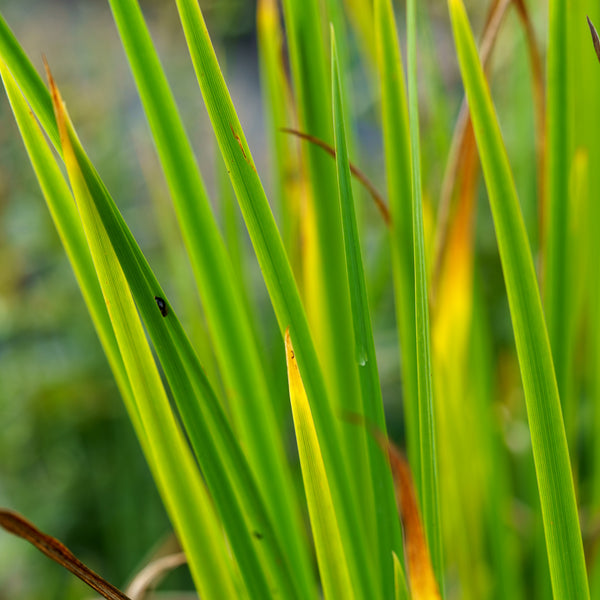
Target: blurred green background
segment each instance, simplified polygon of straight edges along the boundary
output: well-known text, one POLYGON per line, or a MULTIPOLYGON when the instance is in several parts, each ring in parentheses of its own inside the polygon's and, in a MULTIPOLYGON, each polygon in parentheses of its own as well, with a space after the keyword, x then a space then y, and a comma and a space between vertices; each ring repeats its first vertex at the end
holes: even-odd
MULTIPOLYGON (((4 93, 0 93, 0 428, 0 505, 17 510, 68 546, 81 559, 118 586, 123 586, 170 534, 170 528, 35 179, 4 93)), ((41 73, 45 54, 83 142, 174 306, 187 305, 181 319, 188 332, 202 326, 200 309, 185 257, 173 262, 173 249, 166 253, 161 227, 172 215, 144 117, 107 3, 102 0, 0 0, 0 11, 41 73)), ((432 223, 461 92, 445 2, 423 2, 432 24, 420 32, 422 147, 426 207, 429 211, 429 239, 433 237, 432 223)), ((515 15, 510 11, 494 52, 493 89, 533 248, 537 249, 536 183, 530 75, 523 35, 515 15)), ((201 3, 261 177, 269 190, 269 160, 264 133, 255 34, 255 3, 250 0, 215 0, 201 3)), ((498 368, 497 378, 507 448, 516 463, 527 462, 530 452, 519 376, 514 356, 511 326, 489 208, 481 193, 477 231, 477 271, 490 316, 498 368)), ((192 139, 212 199, 218 197, 215 143, 191 66, 174 2, 145 0, 141 4, 192 139)), ((381 379, 392 436, 402 443, 398 356, 389 265, 383 227, 366 194, 357 190, 365 204, 363 232, 381 379)), ((0 600, 90 598, 86 587, 21 541, 0 532, 0 600)), ((350 65, 357 146, 353 158, 383 192, 384 188, 377 82, 371 67, 362 62, 358 47, 352 49, 350 65)), ((249 258, 248 279, 268 329, 273 331, 274 320, 253 258, 249 258)), ((479 31, 487 3, 470 4, 474 30, 479 31)), ((167 580, 164 587, 191 587, 182 569, 167 580)), ((543 31, 545 16, 540 2, 535 24, 543 31)))

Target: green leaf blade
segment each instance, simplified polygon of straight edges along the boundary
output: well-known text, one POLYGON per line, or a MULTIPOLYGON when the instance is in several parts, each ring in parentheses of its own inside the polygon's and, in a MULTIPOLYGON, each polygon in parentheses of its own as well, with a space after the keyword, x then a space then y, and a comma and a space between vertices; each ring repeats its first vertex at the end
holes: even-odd
POLYGON ((250 591, 257 596, 269 595, 270 591, 250 531, 259 531, 268 541, 262 544, 272 565, 276 564, 277 568, 271 570, 281 588, 294 598, 294 584, 289 561, 282 551, 282 547, 244 453, 227 420, 222 408, 172 307, 167 303, 166 315, 162 315, 154 301, 154 290, 165 299, 164 293, 108 193, 96 176, 77 140, 73 138, 74 150, 97 209, 124 271, 149 334, 155 347, 197 458, 215 499, 241 570, 250 591))
POLYGON ((416 0, 407 0, 407 59, 408 81, 408 102, 411 146, 412 180, 412 211, 415 287, 415 310, 418 392, 419 432, 421 461, 420 478, 420 497, 427 540, 430 549, 434 571, 442 591, 443 587, 443 561, 439 504, 439 487, 437 469, 435 422, 430 341, 429 306, 425 252, 421 179, 417 73, 416 33, 416 0))
MULTIPOLYGON (((265 540, 259 547, 276 568, 268 569, 275 577, 282 589, 289 592, 293 587, 289 562, 285 556, 237 438, 233 434, 215 395, 179 322, 167 299, 168 320, 160 316, 153 295, 166 297, 130 232, 78 141, 73 138, 74 151, 88 187, 123 268, 158 354, 198 459, 217 503, 227 531, 251 588, 260 576, 259 562, 255 549, 256 541, 250 531, 259 531, 265 540), (237 497, 244 497, 246 517, 242 513, 237 497), (196 402, 195 397, 203 398, 203 403, 196 402)), ((28 107, 21 101, 21 111, 38 138, 32 160, 43 164, 37 169, 41 185, 54 196, 62 192, 68 194, 68 202, 73 202, 59 170, 50 168, 55 159, 45 148, 46 143, 29 113, 28 107)), ((123 366, 109 321, 107 335, 112 336, 115 347, 113 353, 120 364, 111 359, 110 350, 105 348, 142 445, 146 448, 147 440, 139 419, 139 413, 132 403, 129 382, 123 366)), ((78 272, 78 265, 87 255, 91 272, 87 277, 95 287, 100 309, 108 317, 85 239, 78 239, 69 254, 74 255, 73 268, 78 272)), ((71 207, 58 197, 58 208, 50 209, 57 218, 67 222, 61 226, 68 230, 79 217, 67 214, 71 207)), ((269 588, 262 581, 255 593, 264 596, 269 588)), ((52 120, 44 123, 47 132, 57 128, 52 115, 52 120)), ((31 67, 18 72, 36 73, 31 67)), ((96 322, 101 341, 104 334, 96 322)), ((31 87, 20 83, 21 90, 31 87)))
MULTIPOLYGON (((304 298, 309 321, 329 394, 334 410, 356 412, 360 407, 360 400, 357 367, 352 347, 352 337, 349 294, 344 271, 344 251, 339 204, 334 201, 337 195, 335 167, 332 161, 321 149, 312 144, 303 144, 302 153, 308 178, 307 215, 303 222, 303 233, 306 243, 304 273, 304 298)), ((336 18, 316 0, 287 0, 282 3, 290 57, 290 66, 297 108, 299 126, 302 131, 330 143, 332 138, 331 94, 326 23, 326 19, 336 18)), ((349 468, 350 483, 353 489, 352 499, 362 512, 370 512, 368 497, 362 493, 369 481, 369 467, 361 448, 360 434, 351 427, 340 430, 340 444, 349 468)), ((368 537, 368 532, 361 522, 359 528, 363 537, 368 537)), ((370 588, 370 582, 364 581, 365 588, 370 588)))
POLYGON ((573 484, 557 386, 553 368, 551 352, 529 245, 508 160, 490 95, 477 52, 464 6, 460 0, 448 0, 457 51, 471 113, 494 221, 507 291, 527 407, 553 589, 555 598, 589 598, 589 593, 573 484))
POLYGON ((269 139, 270 163, 272 167, 273 187, 272 198, 277 208, 280 227, 286 251, 295 270, 297 266, 295 260, 299 251, 299 239, 300 229, 298 221, 299 211, 299 196, 289 175, 298 169, 297 159, 292 149, 292 140, 279 130, 291 122, 291 95, 280 48, 284 40, 280 16, 280 9, 276 0, 260 0, 257 4, 257 36, 261 81, 261 89, 264 95, 264 111, 269 139))
POLYGON ((288 328, 299 358, 299 363, 318 434, 343 538, 354 583, 367 597, 372 587, 369 582, 370 574, 359 565, 368 564, 360 521, 348 468, 340 441, 339 425, 335 418, 334 406, 328 394, 323 373, 294 277, 249 148, 224 80, 200 9, 194 0, 177 0, 180 16, 204 100, 244 218, 282 334, 288 328))
POLYGON ((568 229, 569 225, 569 176, 571 161, 571 150, 569 136, 569 114, 568 48, 567 35, 569 18, 566 0, 550 0, 548 4, 547 98, 546 127, 547 134, 546 208, 544 269, 544 303, 547 325, 560 397, 565 414, 565 403, 570 400, 567 396, 568 340, 568 320, 564 317, 571 310, 567 269, 569 260, 568 229))
POLYGON ((374 4, 376 48, 382 98, 382 124, 387 185, 391 217, 390 242, 391 246, 397 328, 402 356, 402 381, 404 393, 403 407, 406 423, 407 451, 417 488, 420 488, 420 456, 418 398, 418 382, 416 348, 414 251, 413 244, 411 190, 412 173, 407 101, 399 43, 391 0, 376 0, 374 4))
POLYGON ((33 66, 0 13, 0 56, 19 84, 24 95, 31 104, 34 111, 44 125, 49 124, 47 132, 55 148, 60 149, 60 142, 58 130, 55 120, 51 97, 41 78, 33 66))
MULTIPOLYGON (((292 485, 284 460, 283 445, 270 404, 275 401, 270 392, 248 316, 247 304, 241 300, 242 294, 211 210, 206 192, 172 95, 137 2, 130 0, 111 0, 111 5, 149 121, 182 228, 205 308, 213 342, 222 373, 232 391, 229 398, 234 414, 235 426, 247 449, 250 463, 259 480, 274 521, 285 538, 284 547, 292 549, 296 556, 289 562, 307 578, 309 573, 307 552, 299 532, 299 511, 292 492, 292 485)), ((230 121, 228 134, 235 135, 235 129, 230 121)))
MULTIPOLYGON (((363 409, 367 422, 373 424, 385 435, 386 427, 371 321, 369 310, 365 277, 357 224, 346 140, 339 65, 336 50, 334 33, 332 28, 332 42, 333 118, 339 197, 341 210, 347 271, 349 284, 355 345, 355 355, 358 366, 363 409)), ((393 555, 393 537, 399 542, 398 518, 390 469, 384 454, 373 439, 363 440, 369 445, 364 448, 369 457, 373 502, 381 508, 375 512, 374 533, 378 550, 379 581, 383 598, 392 597, 394 588, 393 555)))
POLYGON ((65 162, 99 280, 142 424, 146 433, 145 446, 150 452, 150 460, 166 505, 188 556, 192 573, 199 590, 209 598, 232 597, 236 590, 224 541, 216 514, 184 438, 176 423, 142 326, 125 276, 92 198, 71 143, 74 134, 70 127, 62 102, 55 88, 55 107, 65 162), (202 523, 206 537, 200 541, 194 530, 198 523, 202 523))

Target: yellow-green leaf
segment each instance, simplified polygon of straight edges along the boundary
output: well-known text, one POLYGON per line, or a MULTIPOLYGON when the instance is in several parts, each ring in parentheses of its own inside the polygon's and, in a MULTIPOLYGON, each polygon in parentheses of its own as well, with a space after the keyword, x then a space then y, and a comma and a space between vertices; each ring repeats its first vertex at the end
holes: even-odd
POLYGON ((167 508, 182 544, 190 559, 190 568, 198 589, 205 598, 227 598, 239 596, 231 561, 216 512, 189 448, 173 414, 126 279, 88 188, 73 147, 76 136, 57 88, 48 71, 52 96, 64 159, 74 196, 78 206, 87 240, 131 387, 135 405, 128 407, 135 423, 139 419, 138 432, 167 508))
POLYGON ((311 524, 325 598, 351 600, 354 596, 330 490, 319 442, 310 407, 297 363, 288 328, 285 334, 286 357, 290 397, 302 473, 311 524))

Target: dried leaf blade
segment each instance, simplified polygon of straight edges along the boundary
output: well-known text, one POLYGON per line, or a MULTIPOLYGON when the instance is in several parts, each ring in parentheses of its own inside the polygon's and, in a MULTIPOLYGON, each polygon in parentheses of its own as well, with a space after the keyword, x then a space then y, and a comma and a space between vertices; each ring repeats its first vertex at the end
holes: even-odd
POLYGON ((128 596, 124 595, 121 591, 93 571, 73 555, 71 551, 58 540, 42 532, 20 515, 12 511, 6 510, 0 510, 0 526, 13 535, 23 538, 34 546, 41 552, 68 570, 101 595, 108 600, 130 600, 128 596))

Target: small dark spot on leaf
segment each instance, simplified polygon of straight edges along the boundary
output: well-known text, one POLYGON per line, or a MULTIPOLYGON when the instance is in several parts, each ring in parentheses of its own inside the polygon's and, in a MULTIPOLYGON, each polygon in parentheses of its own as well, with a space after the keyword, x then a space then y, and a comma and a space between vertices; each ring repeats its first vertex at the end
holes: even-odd
POLYGON ((261 540, 262 540, 264 536, 260 532, 256 531, 254 531, 253 534, 256 539, 261 540))
POLYGON ((160 297, 156 296, 154 298, 163 317, 166 317, 168 313, 167 305, 164 299, 160 297))

